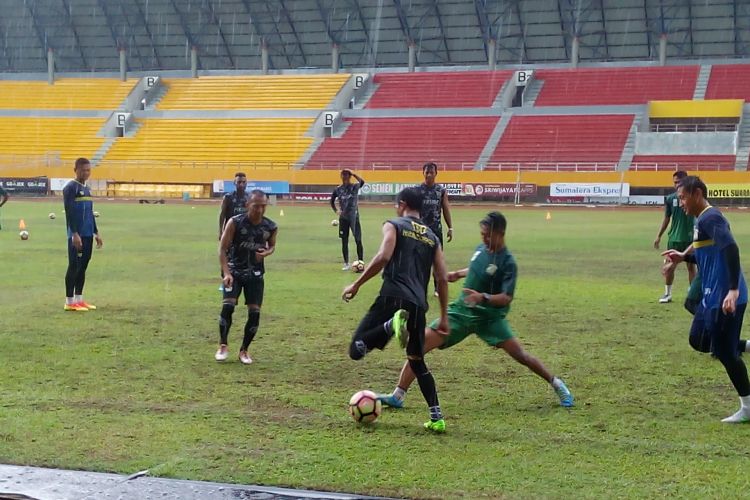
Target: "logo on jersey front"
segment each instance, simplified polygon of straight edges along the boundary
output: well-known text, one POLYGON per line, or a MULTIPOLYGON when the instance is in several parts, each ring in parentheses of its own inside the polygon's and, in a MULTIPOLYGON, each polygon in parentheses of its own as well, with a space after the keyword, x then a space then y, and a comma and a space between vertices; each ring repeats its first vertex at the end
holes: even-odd
POLYGON ((491 276, 494 276, 498 268, 497 267, 495 264, 489 264, 486 269, 486 273, 491 276))

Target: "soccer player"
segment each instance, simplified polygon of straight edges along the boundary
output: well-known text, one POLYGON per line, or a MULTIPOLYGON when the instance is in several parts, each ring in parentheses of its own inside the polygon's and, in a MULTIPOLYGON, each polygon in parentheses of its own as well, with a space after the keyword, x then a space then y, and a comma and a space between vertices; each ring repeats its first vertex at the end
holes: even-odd
MULTIPOLYGON (((2 207, 8 200, 9 196, 6 190, 1 186, 0 187, 0 197, 2 197, 2 201, 0 201, 0 207, 2 207)), ((0 224, 0 229, 1 231, 2 227, 0 224)), ((0 221, 1 223, 1 218, 0 221)))
POLYGON ((392 337, 396 337, 401 347, 406 347, 407 361, 415 375, 429 408, 430 418, 423 426, 428 430, 440 433, 445 432, 445 422, 440 407, 434 379, 423 359, 425 319, 427 307, 426 293, 432 267, 438 280, 440 312, 439 328, 447 332, 449 328, 446 314, 447 300, 447 288, 446 273, 442 250, 436 236, 419 218, 422 200, 419 187, 407 187, 398 194, 396 209, 399 218, 388 220, 383 226, 383 237, 379 250, 356 281, 344 289, 342 297, 347 302, 356 296, 361 286, 382 271, 383 281, 379 295, 357 328, 350 343, 349 354, 353 360, 362 359, 372 349, 383 349, 392 337))
POLYGON ((237 172, 234 179, 235 191, 232 193, 226 193, 222 200, 219 218, 219 238, 220 240, 227 220, 234 216, 242 214, 247 211, 247 202, 250 196, 246 191, 247 181, 246 174, 242 172, 237 172))
MULTIPOLYGON (((517 339, 506 318, 513 298, 517 275, 517 266, 513 256, 505 245, 506 219, 500 212, 491 212, 479 222, 482 242, 476 249, 467 268, 448 273, 447 278, 450 283, 465 277, 464 287, 459 297, 448 306, 450 334, 443 333, 439 320, 430 324, 425 334, 425 353, 437 348, 446 349, 459 343, 473 333, 493 348, 501 348, 514 359, 548 382, 556 393, 563 407, 573 407, 574 398, 562 380, 551 373, 540 360, 525 351, 517 339)), ((379 396, 382 402, 390 406, 398 408, 402 407, 406 392, 414 380, 414 370, 406 363, 402 369, 397 387, 392 394, 379 396)))
MULTIPOLYGON (((655 249, 659 249, 661 237, 669 225, 667 249, 682 252, 686 250, 691 243, 694 223, 694 218, 683 210, 680 205, 676 192, 665 197, 665 214, 657 235, 653 243, 655 249)), ((668 303, 672 301, 672 287, 674 279, 674 268, 665 273, 665 294, 659 298, 659 303, 668 303)), ((680 182, 688 175, 683 171, 676 171, 673 175, 673 182, 676 190, 680 182)), ((689 281, 692 282, 696 274, 695 264, 687 263, 689 281)))
POLYGON ((90 189, 86 184, 91 174, 91 166, 89 160, 85 158, 78 158, 74 165, 75 179, 68 182, 63 189, 63 198, 66 217, 68 244, 68 266, 65 277, 66 298, 64 310, 69 311, 82 311, 95 310, 96 306, 85 301, 83 297, 83 292, 86 271, 91 258, 94 240, 97 248, 101 248, 103 244, 95 219, 92 197, 90 189))
POLYGON ((239 360, 246 365, 252 364, 252 360, 247 351, 258 330, 264 290, 265 259, 274 253, 276 244, 277 226, 274 222, 264 216, 267 204, 267 196, 262 190, 252 190, 247 205, 246 212, 232 217, 227 221, 219 244, 219 259, 223 274, 223 303, 219 321, 220 345, 215 355, 217 361, 225 361, 228 356, 228 335, 232 322, 232 318, 240 293, 244 293, 248 316, 244 329, 244 336, 239 353, 239 360))
MULTIPOLYGON (((425 224, 433 231, 440 241, 441 246, 443 246, 442 216, 444 216, 447 226, 447 240, 452 242, 453 232, 451 215, 447 192, 443 186, 435 183, 435 179, 437 175, 437 165, 432 162, 424 163, 423 170, 423 174, 425 181, 420 186, 423 199, 423 204, 420 213, 420 217, 425 224)), ((435 290, 437 287, 437 281, 435 278, 435 290)))
POLYGON ((346 271, 350 270, 348 241, 350 228, 354 237, 357 250, 358 260, 364 260, 364 254, 361 236, 361 228, 358 209, 358 192, 364 186, 365 182, 362 178, 348 169, 344 169, 340 173, 342 184, 333 190, 331 197, 330 204, 332 209, 339 216, 339 236, 341 240, 344 265, 342 270, 346 271), (337 209, 335 201, 338 197, 339 203, 339 208, 337 209), (356 179, 357 183, 351 183, 351 176, 356 179))
POLYGON ((740 410, 721 421, 728 423, 750 422, 750 382, 745 364, 740 356, 740 334, 748 297, 747 286, 741 269, 739 251, 728 222, 719 210, 709 204, 706 198, 707 188, 700 178, 687 175, 678 186, 677 195, 681 205, 686 213, 695 217, 695 227, 692 246, 685 251, 668 250, 662 254, 669 260, 664 272, 684 261, 697 264, 703 288, 702 299, 695 313, 690 332, 689 341, 692 347, 701 352, 711 352, 722 364, 740 398, 740 410))

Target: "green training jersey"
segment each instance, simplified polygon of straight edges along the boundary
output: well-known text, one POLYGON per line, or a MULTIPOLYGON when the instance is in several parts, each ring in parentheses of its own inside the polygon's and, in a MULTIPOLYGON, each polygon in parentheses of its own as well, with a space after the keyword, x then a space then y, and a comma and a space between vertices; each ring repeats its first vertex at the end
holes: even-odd
MULTIPOLYGON (((517 267, 515 260, 506 247, 493 253, 483 244, 477 247, 468 266, 468 273, 464 282, 464 288, 468 288, 479 292, 492 294, 505 293, 512 296, 516 285, 517 267)), ((476 314, 491 317, 505 317, 510 310, 510 306, 497 307, 484 304, 479 304, 472 309, 476 314)), ((464 292, 456 302, 464 304, 464 292)))
POLYGON ((674 193, 665 197, 665 216, 671 218, 671 223, 668 235, 668 240, 675 242, 691 242, 693 238, 694 222, 694 217, 686 214, 680 205, 676 193, 674 193))

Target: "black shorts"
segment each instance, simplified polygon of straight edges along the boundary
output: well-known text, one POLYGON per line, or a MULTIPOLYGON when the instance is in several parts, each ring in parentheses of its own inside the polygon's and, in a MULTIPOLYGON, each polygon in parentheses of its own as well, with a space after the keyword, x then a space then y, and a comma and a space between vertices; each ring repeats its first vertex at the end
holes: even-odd
POLYGON ((746 304, 737 304, 735 313, 730 315, 724 314, 720 307, 706 311, 700 306, 694 316, 690 331, 691 345, 700 346, 700 352, 711 352, 713 356, 718 358, 731 359, 736 358, 740 355, 739 344, 744 313, 746 308, 746 304))
POLYGON ((262 305, 264 293, 264 280, 263 275, 256 277, 241 275, 237 275, 233 274, 234 279, 232 289, 228 291, 224 287, 223 295, 223 299, 239 299, 240 293, 244 293, 245 303, 247 305, 252 304, 260 306, 262 305))
MULTIPOLYGON (((353 340, 357 341, 359 336, 391 319, 397 310, 404 309, 409 312, 409 319, 407 325, 409 333, 409 339, 406 349, 407 355, 424 356, 424 335, 426 324, 426 311, 416 304, 401 298, 378 296, 358 326, 353 340)), ((382 336, 373 347, 383 350, 391 337, 384 330, 382 336)))
POLYGON ((441 248, 445 247, 444 246, 443 233, 442 229, 442 225, 439 224, 435 226, 430 226, 430 228, 437 237, 440 243, 441 248))
POLYGON ((348 237, 349 232, 351 229, 352 234, 358 242, 361 238, 361 229, 359 217, 357 216, 355 219, 354 224, 351 223, 350 219, 342 217, 339 218, 339 237, 343 239, 348 237))

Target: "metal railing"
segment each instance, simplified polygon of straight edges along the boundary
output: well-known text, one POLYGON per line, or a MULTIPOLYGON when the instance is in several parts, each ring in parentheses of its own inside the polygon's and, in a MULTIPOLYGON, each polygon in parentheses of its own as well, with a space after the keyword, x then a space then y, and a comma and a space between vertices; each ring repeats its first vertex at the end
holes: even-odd
POLYGON ((650 132, 736 132, 738 125, 736 124, 724 123, 705 123, 697 124, 675 123, 660 123, 656 124, 650 124, 650 132))
POLYGON ((533 171, 566 172, 611 172, 615 170, 617 166, 617 162, 501 162, 497 163, 489 163, 484 167, 484 171, 533 171))
POLYGON ((735 167, 733 163, 711 162, 706 162, 696 161, 694 162, 632 162, 630 169, 632 171, 674 171, 678 170, 693 171, 709 171, 734 170, 735 167))

